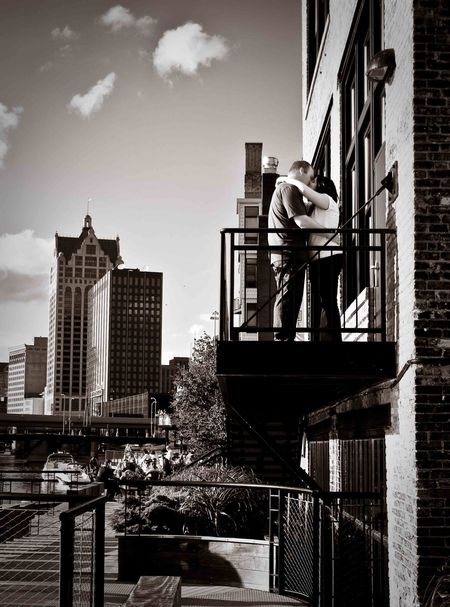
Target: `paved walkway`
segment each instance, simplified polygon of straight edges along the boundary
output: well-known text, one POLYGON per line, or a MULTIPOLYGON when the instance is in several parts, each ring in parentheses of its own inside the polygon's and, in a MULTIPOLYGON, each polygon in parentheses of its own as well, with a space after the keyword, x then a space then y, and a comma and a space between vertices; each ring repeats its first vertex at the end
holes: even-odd
MULTIPOLYGON (((27 536, 0 545, 0 607, 58 607, 59 575, 59 511, 65 506, 61 505, 38 517, 42 535, 27 536)), ((182 585, 182 607, 274 607, 284 605, 296 605, 300 607, 306 607, 307 603, 257 590, 219 586, 182 585)), ((135 584, 118 582, 118 545, 115 534, 109 522, 110 515, 121 505, 115 502, 107 502, 106 507, 105 552, 105 594, 104 607, 116 607, 125 603, 135 584)), ((91 547, 87 545, 82 551, 89 551, 91 547)))
MULTIPOLYGON (((258 590, 231 587, 227 586, 201 586, 183 584, 182 589, 182 607, 275 607, 285 605, 290 605, 300 607, 308 607, 308 603, 287 597, 258 590)), ((105 607, 111 607, 124 604, 135 584, 117 583, 118 565, 118 550, 114 532, 109 523, 109 516, 121 505, 114 502, 107 502, 106 507, 105 552, 105 607)))

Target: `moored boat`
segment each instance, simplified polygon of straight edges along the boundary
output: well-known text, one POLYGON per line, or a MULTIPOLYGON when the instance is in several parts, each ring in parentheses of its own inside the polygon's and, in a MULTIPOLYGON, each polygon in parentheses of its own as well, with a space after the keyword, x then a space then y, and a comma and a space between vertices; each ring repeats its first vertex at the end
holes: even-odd
POLYGON ((60 482, 67 485, 79 483, 88 483, 92 481, 84 468, 74 460, 72 454, 65 452, 57 452, 49 455, 41 473, 44 480, 49 480, 56 479, 60 482))

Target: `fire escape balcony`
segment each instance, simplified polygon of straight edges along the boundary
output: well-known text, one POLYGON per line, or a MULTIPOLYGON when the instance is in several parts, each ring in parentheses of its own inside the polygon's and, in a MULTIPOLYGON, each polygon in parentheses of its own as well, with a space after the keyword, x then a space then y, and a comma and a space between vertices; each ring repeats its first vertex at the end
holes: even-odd
MULTIPOLYGON (((276 251, 285 255, 288 249, 268 246, 268 233, 276 230, 253 229, 224 229, 221 233, 221 276, 220 331, 217 346, 217 373, 226 404, 244 414, 258 414, 278 406, 290 414, 304 415, 337 402, 371 386, 395 377, 396 371, 396 353, 394 317, 395 301, 393 280, 395 255, 386 251, 395 251, 395 231, 386 229, 337 229, 339 243, 326 250, 334 256, 341 256, 342 268, 339 279, 338 300, 341 327, 326 326, 323 313, 320 326, 312 326, 312 312, 317 296, 311 289, 307 269, 324 257, 325 247, 295 245, 296 251, 304 251, 305 258, 313 259, 305 263, 306 273, 303 303, 295 329, 295 341, 277 341, 273 338, 277 331, 273 324, 273 309, 277 289, 269 255, 276 251), (245 299, 249 283, 253 288, 251 301, 245 299), (257 258, 256 272, 246 260, 257 258), (237 298, 241 302, 238 309, 234 304, 237 298), (330 339, 339 333, 341 340, 330 339)), ((326 230, 321 230, 324 234, 330 236, 326 230)))

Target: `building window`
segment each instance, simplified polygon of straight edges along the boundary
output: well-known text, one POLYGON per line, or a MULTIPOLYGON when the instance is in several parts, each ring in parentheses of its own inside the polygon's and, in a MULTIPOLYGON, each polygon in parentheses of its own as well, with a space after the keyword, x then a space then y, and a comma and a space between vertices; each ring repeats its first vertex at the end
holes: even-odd
MULTIPOLYGON (((374 171, 376 157, 384 142, 384 102, 384 83, 370 83, 365 74, 368 61, 380 48, 382 41, 382 0, 370 0, 361 4, 347 46, 339 74, 342 99, 342 169, 343 185, 342 189, 343 223, 349 221, 346 227, 360 230, 374 227, 372 205, 364 206, 378 184, 374 184, 374 171)), ((370 262, 367 250, 367 234, 361 232, 345 236, 345 245, 350 250, 359 250, 352 255, 347 256, 344 286, 344 304, 346 308, 369 284, 369 274, 370 262)))
MULTIPOLYGON (((255 206, 246 206, 244 210, 244 228, 247 229, 254 228, 258 228, 259 207, 255 206)), ((246 233, 244 237, 244 242, 247 244, 257 244, 258 240, 258 233, 246 233)))
POLYGON ((331 173, 331 130, 330 126, 331 110, 332 103, 330 103, 321 133, 319 139, 313 159, 312 164, 315 170, 316 175, 321 175, 332 178, 331 173))
POLYGON ((245 265, 245 288, 257 288, 257 258, 246 258, 245 265))
POLYGON ((325 31, 325 28, 329 14, 329 0, 308 0, 307 5, 307 89, 309 93, 315 69, 319 54, 319 50, 322 43, 322 39, 325 31))
POLYGON ((246 310, 246 318, 247 326, 250 327, 255 327, 257 324, 257 304, 255 303, 247 303, 246 310))
POLYGON ((97 265, 97 257, 87 256, 85 258, 85 266, 96 267, 97 265))
POLYGON ((96 245, 86 245, 86 251, 87 255, 96 255, 96 245))

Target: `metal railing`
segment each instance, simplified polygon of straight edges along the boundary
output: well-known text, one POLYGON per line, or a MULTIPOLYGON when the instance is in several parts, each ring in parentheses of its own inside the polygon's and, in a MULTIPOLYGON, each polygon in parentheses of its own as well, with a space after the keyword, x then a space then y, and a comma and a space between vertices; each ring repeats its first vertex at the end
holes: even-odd
MULTIPOLYGON (((299 340, 328 340, 338 333, 344 341, 365 340, 385 341, 387 337, 387 297, 386 293, 387 273, 387 240, 396 230, 380 229, 339 229, 334 232, 336 240, 330 241, 330 230, 302 230, 308 235, 321 235, 329 244, 321 246, 296 243, 282 247, 268 245, 268 234, 278 233, 276 229, 232 228, 221 230, 221 251, 220 340, 253 340, 258 333, 264 339, 272 339, 278 328, 274 326, 273 309, 277 295, 282 289, 277 287, 271 262, 271 255, 277 254, 285 261, 294 255, 297 259, 295 274, 306 271, 306 276, 302 307, 296 323, 285 328, 297 334, 299 340), (342 268, 339 279, 338 300, 340 327, 325 322, 319 295, 310 286, 309 275, 314 272, 315 284, 320 283, 326 251, 342 268)), ((298 236, 300 229, 287 229, 282 232, 290 237, 298 236)))
POLYGON ((256 484, 165 480, 161 481, 121 481, 122 507, 116 514, 116 522, 120 520, 117 530, 125 535, 160 533, 225 536, 231 538, 266 539, 269 544, 268 588, 273 592, 309 600, 316 607, 363 605, 374 607, 388 606, 387 555, 384 497, 373 493, 323 493, 302 488, 256 484), (169 495, 172 487, 174 500, 184 491, 199 492, 206 504, 213 504, 219 491, 255 492, 265 496, 260 502, 267 510, 261 514, 265 522, 258 538, 239 526, 234 511, 221 508, 215 525, 211 524, 207 533, 190 522, 188 511, 181 509, 177 517, 170 515, 174 526, 162 524, 162 509, 152 521, 153 499, 159 494, 169 495))
POLYGON ((105 521, 105 497, 99 497, 61 513, 59 517, 61 522, 60 535, 60 568, 59 607, 75 606, 84 607, 103 607, 104 593, 104 543, 105 521))
POLYGON ((7 607, 29 604, 43 604, 56 607, 88 606, 97 607, 103 606, 104 562, 104 519, 105 497, 92 498, 88 494, 99 493, 101 484, 85 486, 79 491, 72 489, 64 493, 55 491, 57 484, 40 479, 30 478, 22 471, 19 476, 15 478, 3 472, 0 489, 0 606, 7 607))

